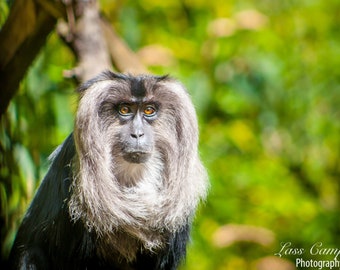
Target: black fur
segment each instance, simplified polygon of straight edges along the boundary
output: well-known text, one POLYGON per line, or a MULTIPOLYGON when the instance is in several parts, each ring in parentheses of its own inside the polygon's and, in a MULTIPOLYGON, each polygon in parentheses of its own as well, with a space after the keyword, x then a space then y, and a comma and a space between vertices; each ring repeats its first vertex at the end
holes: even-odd
POLYGON ((142 80, 138 78, 135 78, 135 79, 131 81, 131 95, 137 97, 144 97, 146 93, 146 89, 144 84, 142 80))
POLYGON ((98 236, 93 233, 87 231, 80 221, 71 222, 67 207, 70 194, 70 185, 73 178, 72 173, 71 162, 75 155, 75 149, 73 135, 72 133, 59 148, 54 152, 52 164, 35 197, 20 227, 14 244, 11 253, 10 258, 12 269, 105 269, 176 269, 186 252, 186 244, 189 238, 189 225, 187 225, 173 235, 168 232, 167 244, 164 248, 154 253, 148 252, 141 252, 137 255, 137 259, 132 264, 122 261, 117 261, 113 263, 106 262, 96 256, 96 241, 98 236))

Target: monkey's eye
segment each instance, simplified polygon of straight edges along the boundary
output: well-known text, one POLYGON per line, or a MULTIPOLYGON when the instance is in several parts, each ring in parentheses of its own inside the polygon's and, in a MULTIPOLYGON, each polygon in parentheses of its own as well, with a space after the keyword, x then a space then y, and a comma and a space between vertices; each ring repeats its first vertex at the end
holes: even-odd
POLYGON ((156 110, 154 106, 150 105, 149 105, 145 107, 143 113, 145 114, 143 115, 150 116, 154 116, 156 112, 156 110))
POLYGON ((118 110, 119 114, 124 115, 122 116, 127 115, 128 115, 132 113, 132 111, 130 107, 126 105, 123 104, 119 106, 118 110))

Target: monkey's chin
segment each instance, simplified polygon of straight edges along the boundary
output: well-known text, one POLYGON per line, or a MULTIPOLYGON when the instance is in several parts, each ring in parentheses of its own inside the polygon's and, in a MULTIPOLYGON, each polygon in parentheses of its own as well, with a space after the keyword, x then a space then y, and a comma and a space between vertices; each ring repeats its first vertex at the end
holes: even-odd
POLYGON ((135 152, 131 152, 127 153, 123 156, 126 161, 130 163, 135 163, 139 164, 140 163, 144 163, 149 159, 150 155, 150 153, 143 152, 137 151, 135 152))

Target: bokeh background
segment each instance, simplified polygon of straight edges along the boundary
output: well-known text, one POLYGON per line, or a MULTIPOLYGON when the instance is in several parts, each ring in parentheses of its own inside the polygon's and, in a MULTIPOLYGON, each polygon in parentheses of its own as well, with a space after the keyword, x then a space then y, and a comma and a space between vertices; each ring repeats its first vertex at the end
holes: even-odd
MULTIPOLYGON (((306 259, 333 259, 335 256, 311 255, 308 249, 315 243, 322 243, 323 247, 340 248, 340 4, 339 0, 289 0, 285 1, 267 0, 161 0, 101 0, 100 5, 102 11, 119 34, 152 73, 170 74, 183 82, 191 95, 199 116, 201 157, 209 172, 211 187, 208 199, 200 208, 195 222, 187 260, 182 269, 194 270, 217 269, 295 269, 295 258, 300 257, 306 259), (285 242, 306 250, 303 255, 289 254, 274 256, 285 242)), ((20 221, 49 165, 48 156, 72 132, 77 100, 74 81, 63 78, 63 71, 70 69, 76 64, 73 54, 54 31, 50 36, 22 82, 19 90, 1 121, 0 132, 0 146, 1 245, 2 259, 7 256, 20 221)), ((12 1, 0 1, 0 26, 4 23, 12 1)))

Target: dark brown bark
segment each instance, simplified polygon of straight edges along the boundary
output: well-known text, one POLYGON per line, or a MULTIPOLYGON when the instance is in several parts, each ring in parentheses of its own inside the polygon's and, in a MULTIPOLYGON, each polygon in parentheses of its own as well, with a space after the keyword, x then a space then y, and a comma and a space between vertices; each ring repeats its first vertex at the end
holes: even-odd
POLYGON ((9 16, 0 33, 0 80, 1 84, 0 91, 0 117, 4 114, 12 97, 16 94, 20 82, 34 59, 45 42, 48 35, 53 29, 57 20, 39 4, 33 0, 16 0, 13 4, 9 16))

